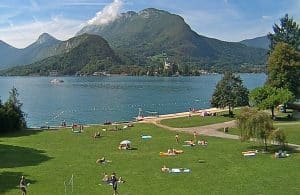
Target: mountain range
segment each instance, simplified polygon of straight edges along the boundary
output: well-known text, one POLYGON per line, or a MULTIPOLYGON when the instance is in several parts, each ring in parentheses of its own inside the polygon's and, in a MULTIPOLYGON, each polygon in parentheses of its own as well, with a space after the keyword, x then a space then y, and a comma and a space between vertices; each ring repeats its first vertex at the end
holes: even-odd
POLYGON ((46 33, 41 35, 36 42, 23 49, 18 49, 0 41, 0 69, 19 65, 32 64, 13 69, 14 71, 19 70, 22 74, 47 73, 46 68, 56 69, 62 74, 72 74, 79 71, 88 72, 100 70, 106 57, 108 65, 113 66, 125 65, 129 66, 136 65, 144 67, 156 66, 166 60, 181 66, 187 65, 200 68, 211 69, 229 69, 238 70, 244 66, 265 65, 267 50, 249 44, 250 40, 239 43, 222 41, 200 35, 193 31, 183 18, 179 16, 165 11, 152 8, 148 8, 139 12, 130 11, 122 14, 114 21, 103 25, 89 25, 80 30, 75 37, 66 41, 60 41, 46 33), (111 56, 107 53, 98 56, 91 48, 101 51, 101 46, 103 50, 111 52, 111 56), (70 68, 66 68, 67 65, 71 65, 81 58, 85 58, 80 65, 78 64, 70 68), (59 64, 65 63, 65 65, 54 65, 54 63, 59 64), (98 35, 96 36, 88 36, 87 34, 98 35), (99 40, 94 43, 90 40, 99 40), (36 71, 28 71, 33 68, 36 71), (82 53, 77 53, 79 49, 82 53))
POLYGON ((241 43, 250 47, 260 48, 268 50, 269 49, 270 41, 267 36, 260 36, 262 37, 257 37, 252 39, 248 39, 240 41, 240 43, 241 43))
POLYGON ((99 70, 103 70, 108 66, 117 65, 121 62, 119 58, 115 53, 110 47, 106 40, 96 35, 82 34, 84 35, 77 36, 66 41, 61 42, 57 45, 55 47, 51 46, 50 48, 54 50, 52 52, 61 53, 44 59, 33 63, 29 65, 18 66, 2 71, 1 74, 6 75, 18 75, 22 76, 29 75, 35 75, 48 76, 50 72, 54 71, 58 71, 59 75, 74 75, 79 71, 85 74, 91 74, 99 70))

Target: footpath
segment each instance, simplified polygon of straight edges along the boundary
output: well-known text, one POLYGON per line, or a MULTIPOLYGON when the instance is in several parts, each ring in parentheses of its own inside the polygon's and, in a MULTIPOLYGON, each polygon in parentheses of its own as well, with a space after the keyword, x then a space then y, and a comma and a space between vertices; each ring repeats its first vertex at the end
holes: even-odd
MULTIPOLYGON (((236 126, 236 121, 234 120, 226 122, 213 124, 209 125, 194 127, 180 128, 176 128, 167 126, 160 123, 161 120, 166 119, 165 117, 159 118, 161 117, 157 118, 148 118, 145 120, 140 122, 149 123, 151 123, 159 127, 172 131, 180 132, 184 132, 192 134, 195 132, 199 135, 211 136, 216 137, 228 139, 233 139, 238 140, 240 136, 236 135, 233 135, 225 133, 218 130, 227 127, 231 128, 236 126)), ((300 151, 300 145, 295 144, 287 143, 287 145, 294 148, 295 150, 300 151)), ((170 117, 166 117, 169 118, 175 118, 180 116, 172 116, 170 117)))

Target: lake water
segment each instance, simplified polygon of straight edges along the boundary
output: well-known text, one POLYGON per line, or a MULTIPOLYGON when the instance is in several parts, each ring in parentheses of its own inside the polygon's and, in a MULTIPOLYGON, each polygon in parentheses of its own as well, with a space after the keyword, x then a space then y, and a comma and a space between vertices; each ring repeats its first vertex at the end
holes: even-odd
MULTIPOLYGON (((59 125, 65 119, 68 124, 75 123, 83 123, 85 124, 102 123, 106 120, 113 121, 127 121, 132 119, 137 116, 139 108, 142 108, 146 117, 148 111, 156 111, 160 114, 164 114, 178 112, 184 112, 191 108, 201 109, 210 107, 210 100, 216 84, 220 79, 222 75, 205 75, 197 77, 139 77, 121 76, 99 77, 62 77, 65 83, 53 84, 50 83, 51 77, 0 77, 0 97, 3 102, 7 100, 9 91, 14 85, 18 90, 20 95, 19 98, 23 104, 23 109, 27 116, 28 127, 37 127, 45 125, 59 125)), ((250 89, 263 85, 266 79, 266 74, 240 74, 246 87, 250 89)))

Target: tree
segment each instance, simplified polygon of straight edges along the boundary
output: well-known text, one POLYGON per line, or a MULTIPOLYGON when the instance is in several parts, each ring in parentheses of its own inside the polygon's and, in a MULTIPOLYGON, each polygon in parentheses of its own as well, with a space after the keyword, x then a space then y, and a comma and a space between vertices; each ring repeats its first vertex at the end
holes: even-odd
POLYGON ((284 147, 286 142, 287 142, 285 133, 284 132, 284 131, 280 129, 277 129, 273 131, 270 136, 271 136, 271 139, 276 142, 280 145, 284 147))
POLYGON ((300 50, 300 29, 298 24, 291 18, 290 18, 287 13, 283 18, 280 19, 280 25, 274 24, 273 28, 274 34, 269 33, 268 36, 268 37, 270 41, 270 47, 271 53, 275 48, 275 47, 279 42, 283 42, 288 44, 292 46, 295 49, 300 50))
POLYGON ((268 85, 265 85, 265 86, 257 88, 251 91, 249 96, 250 98, 250 105, 258 107, 260 109, 270 109, 272 114, 272 118, 274 118, 274 108, 281 104, 285 104, 293 100, 294 98, 293 94, 287 89, 279 88, 272 87, 268 85))
POLYGON ((265 150, 269 149, 267 147, 267 143, 274 128, 273 127, 273 123, 271 119, 268 114, 262 111, 259 111, 255 109, 246 107, 248 108, 242 108, 240 113, 237 116, 237 123, 238 127, 241 131, 241 140, 243 141, 252 139, 256 139, 260 141, 264 144, 265 150))
POLYGON ((227 72, 221 80, 217 83, 216 88, 212 96, 211 104, 215 107, 222 108, 228 107, 229 109, 229 115, 232 116, 232 109, 235 107, 248 105, 248 96, 249 92, 247 88, 243 86, 242 80, 239 76, 235 76, 232 72, 227 72))
POLYGON ((293 47, 285 43, 278 43, 275 47, 274 51, 270 55, 268 59, 267 66, 267 72, 268 76, 267 83, 271 86, 279 88, 286 88, 290 90, 295 96, 300 96, 300 90, 299 88, 300 84, 300 52, 296 51, 293 47))
POLYGON ((23 111, 21 110, 22 104, 18 99, 18 92, 16 88, 12 88, 10 92, 9 99, 8 99, 3 106, 0 100, 0 120, 1 124, 0 133, 11 131, 21 130, 22 129, 26 127, 25 115, 23 111))

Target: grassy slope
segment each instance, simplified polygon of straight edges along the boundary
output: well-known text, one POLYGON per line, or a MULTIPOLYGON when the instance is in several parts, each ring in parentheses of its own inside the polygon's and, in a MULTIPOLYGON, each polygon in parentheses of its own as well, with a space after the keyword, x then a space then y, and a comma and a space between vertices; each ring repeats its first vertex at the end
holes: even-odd
MULTIPOLYGON (((238 141, 213 138, 207 138, 210 146, 203 147, 186 148, 176 144, 174 138, 175 133, 160 129, 152 125, 138 124, 134 128, 118 132, 104 132, 104 137, 93 141, 91 137, 98 128, 91 128, 78 135, 72 133, 68 130, 46 131, 21 136, 17 134, 0 138, 0 182, 1 186, 0 193, 8 194, 17 194, 18 179, 22 173, 32 182, 28 189, 30 195, 51 194, 64 194, 64 187, 63 182, 68 179, 74 174, 74 194, 112 194, 111 186, 99 185, 103 172, 116 172, 118 176, 123 176, 127 183, 119 185, 119 193, 125 194, 226 194, 300 194, 299 181, 300 174, 299 169, 300 154, 293 154, 290 158, 276 160, 272 158, 270 154, 260 154, 253 158, 244 158, 240 152, 248 149, 256 143, 242 143, 238 141), (188 167, 193 171, 189 174, 165 174, 160 172, 160 168, 164 164, 170 167, 188 167), (163 158, 158 156, 159 151, 165 151, 171 147, 184 150, 184 154, 175 157, 163 158), (117 146, 122 139, 130 139, 138 149, 133 151, 118 151, 117 146), (94 161, 102 155, 114 162, 104 165, 97 165, 94 161), (145 141, 140 139, 141 134, 153 135, 153 139, 145 141), (206 163, 198 163, 198 159, 203 159, 206 163)), ((181 141, 190 139, 192 135, 180 134, 181 141)))
POLYGON ((189 118, 187 117, 183 117, 171 119, 166 119, 161 121, 161 124, 172 127, 178 128, 189 127, 202 126, 207 125, 224 122, 234 120, 234 119, 229 117, 223 116, 207 116, 205 117, 193 116, 189 118))

